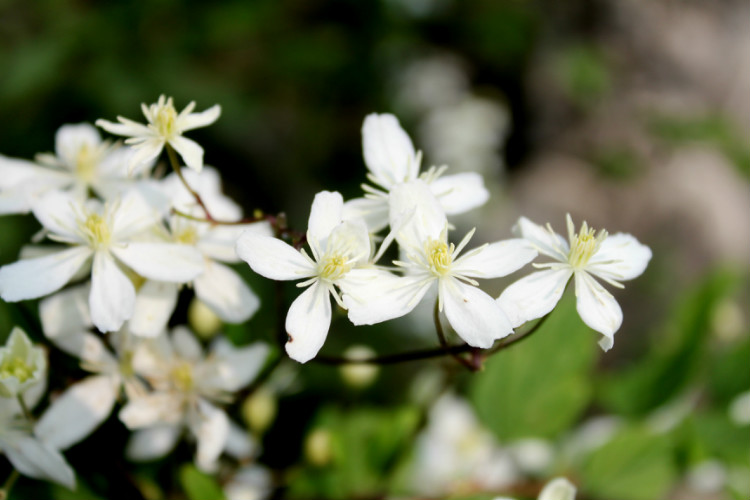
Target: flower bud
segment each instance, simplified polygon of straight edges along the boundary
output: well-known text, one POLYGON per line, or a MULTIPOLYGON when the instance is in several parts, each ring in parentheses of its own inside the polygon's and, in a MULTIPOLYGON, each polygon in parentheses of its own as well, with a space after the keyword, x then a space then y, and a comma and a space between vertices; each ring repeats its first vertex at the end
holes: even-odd
POLYGON ((41 381, 46 369, 46 358, 42 348, 34 347, 27 335, 22 329, 15 326, 5 346, 0 348, 0 396, 12 398, 20 395, 30 387, 41 381))
MULTIPOLYGON (((340 367, 340 373, 345 383, 351 387, 359 389, 365 388, 371 385, 376 378, 379 372, 379 367, 374 365, 366 364, 347 364, 340 367)), ((345 357, 355 360, 371 358, 376 354, 371 348, 361 345, 356 345, 348 348, 344 353, 345 357)))
POLYGON ((267 430, 275 418, 277 411, 277 399, 274 393, 265 387, 260 387, 244 400, 242 407, 242 414, 250 429, 256 433, 260 434, 267 430))
POLYGON ((193 299, 190 304, 188 310, 188 321, 193 331, 202 339, 207 340, 215 336, 222 326, 222 321, 212 310, 201 301, 197 299, 193 299))
POLYGON ((331 432, 326 429, 319 428, 311 432, 307 437, 305 441, 304 450, 307 461, 313 465, 320 467, 327 465, 331 460, 333 455, 332 436, 331 432))

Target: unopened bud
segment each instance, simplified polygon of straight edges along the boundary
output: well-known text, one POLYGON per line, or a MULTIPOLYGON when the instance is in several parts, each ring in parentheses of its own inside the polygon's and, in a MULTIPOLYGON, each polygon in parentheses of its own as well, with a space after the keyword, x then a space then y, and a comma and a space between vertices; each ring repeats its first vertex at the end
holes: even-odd
POLYGON ((12 331, 4 347, 0 347, 0 396, 12 398, 22 394, 30 387, 40 382, 46 373, 46 358, 43 349, 34 346, 28 336, 22 329, 15 327, 12 331))
POLYGON ((332 438, 331 432, 325 429, 319 428, 310 433, 307 437, 304 446, 305 456, 308 462, 316 466, 321 467, 327 465, 331 460, 333 455, 332 438))
POLYGON ((242 414, 249 428, 257 434, 261 434, 269 428, 277 413, 277 399, 274 393, 265 387, 260 387, 251 394, 244 402, 242 406, 242 414))
POLYGON ((221 320, 211 309, 198 299, 194 298, 191 302, 188 309, 188 321, 193 331, 201 338, 207 340, 215 336, 221 328, 222 324, 221 320))
MULTIPOLYGON (((379 372, 379 367, 371 364, 357 363, 347 364, 340 367, 340 373, 345 383, 352 387, 360 389, 370 386, 376 378, 379 372)), ((344 353, 345 357, 354 360, 362 360, 372 357, 376 354, 370 347, 359 345, 348 347, 344 353)))
POLYGON ((560 477, 552 480, 544 487, 537 500, 575 500, 576 488, 570 481, 565 478, 560 477))

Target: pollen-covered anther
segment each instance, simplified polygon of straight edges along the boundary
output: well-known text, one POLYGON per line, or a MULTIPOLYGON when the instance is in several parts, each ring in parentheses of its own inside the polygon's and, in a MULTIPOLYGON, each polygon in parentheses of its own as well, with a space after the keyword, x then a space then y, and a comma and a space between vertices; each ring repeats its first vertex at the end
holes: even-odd
POLYGON ((96 213, 90 213, 80 225, 81 232, 92 247, 97 249, 109 245, 111 237, 110 229, 107 222, 104 217, 96 213))
POLYGON ((177 113, 174 107, 172 98, 170 97, 164 102, 161 100, 157 103, 151 106, 151 115, 153 127, 155 128, 159 135, 166 138, 170 138, 179 134, 176 125, 177 113))
POLYGON ((171 369, 171 378, 178 390, 185 392, 189 392, 193 388, 194 382, 193 372, 191 364, 186 361, 180 361, 171 369))
POLYGON ((28 365, 24 360, 12 357, 9 357, 0 367, 0 379, 14 377, 20 382, 24 382, 33 376, 34 367, 28 365))
POLYGON ((102 156, 100 150, 87 144, 83 144, 79 149, 76 157, 75 166, 75 173, 78 178, 86 182, 90 182, 94 177, 98 163, 100 162, 102 156))
POLYGON ((586 222, 583 222, 580 230, 577 234, 573 234, 569 229, 570 249, 568 256, 568 261, 571 266, 577 269, 581 269, 587 264, 589 260, 598 250, 602 242, 607 238, 608 234, 606 230, 600 230, 597 234, 594 228, 589 228, 586 222))
POLYGON ((425 251, 430 269, 436 276, 441 276, 447 273, 450 269, 453 259, 454 246, 451 244, 450 249, 444 241, 430 239, 425 246, 425 251))
POLYGON ((340 255, 332 255, 326 256, 319 263, 318 275, 322 279, 330 281, 334 281, 344 276, 352 267, 352 266, 348 259, 340 255))

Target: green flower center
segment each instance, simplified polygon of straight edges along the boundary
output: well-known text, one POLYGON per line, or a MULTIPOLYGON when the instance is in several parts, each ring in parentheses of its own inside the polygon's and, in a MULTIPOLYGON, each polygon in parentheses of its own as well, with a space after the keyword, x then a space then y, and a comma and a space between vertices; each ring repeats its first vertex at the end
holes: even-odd
POLYGON ((91 246, 96 249, 105 247, 110 244, 111 234, 107 222, 102 216, 96 213, 90 213, 81 225, 81 230, 91 246))
POLYGON ((171 375, 175 385, 181 392, 190 392, 194 386, 194 380, 192 367, 190 363, 186 361, 180 361, 172 368, 171 375))
POLYGON ((587 264, 590 259, 598 250, 601 244, 606 238, 608 234, 606 230, 602 230, 597 234, 593 228, 589 228, 586 222, 583 222, 579 234, 570 234, 570 250, 568 256, 568 261, 571 266, 576 269, 581 269, 587 264))
POLYGON ((452 244, 450 248, 444 241, 430 239, 425 246, 425 251, 430 269, 436 276, 444 276, 450 269, 453 259, 452 254, 454 249, 452 244))
POLYGON ((170 98, 167 103, 159 107, 156 111, 154 118, 154 124, 160 136, 169 139, 178 133, 176 125, 177 113, 170 98))
POLYGON ((8 358, 0 366, 0 378, 2 379, 14 377, 21 383, 29 379, 33 376, 34 368, 26 364, 24 360, 17 358, 8 358))

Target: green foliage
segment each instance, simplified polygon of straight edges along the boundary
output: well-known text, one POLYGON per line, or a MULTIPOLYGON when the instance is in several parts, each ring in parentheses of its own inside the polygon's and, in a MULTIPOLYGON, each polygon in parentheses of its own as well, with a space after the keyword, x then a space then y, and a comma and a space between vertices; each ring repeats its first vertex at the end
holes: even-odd
POLYGON ((587 45, 578 45, 569 48, 562 53, 557 65, 558 78, 564 91, 572 101, 582 108, 589 107, 608 92, 611 86, 611 79, 610 72, 603 54, 593 46, 587 45))
POLYGON ((189 500, 223 500, 225 497, 222 489, 213 476, 204 473, 200 471, 192 464, 186 464, 181 467, 179 471, 179 481, 189 500))
POLYGON ((563 431, 576 421, 591 399, 591 374, 597 349, 595 333, 585 326, 576 312, 574 299, 571 295, 562 300, 543 326, 529 338, 517 345, 492 357, 485 365, 485 371, 472 379, 470 386, 470 397, 482 422, 502 440, 532 436, 552 438, 563 431))

